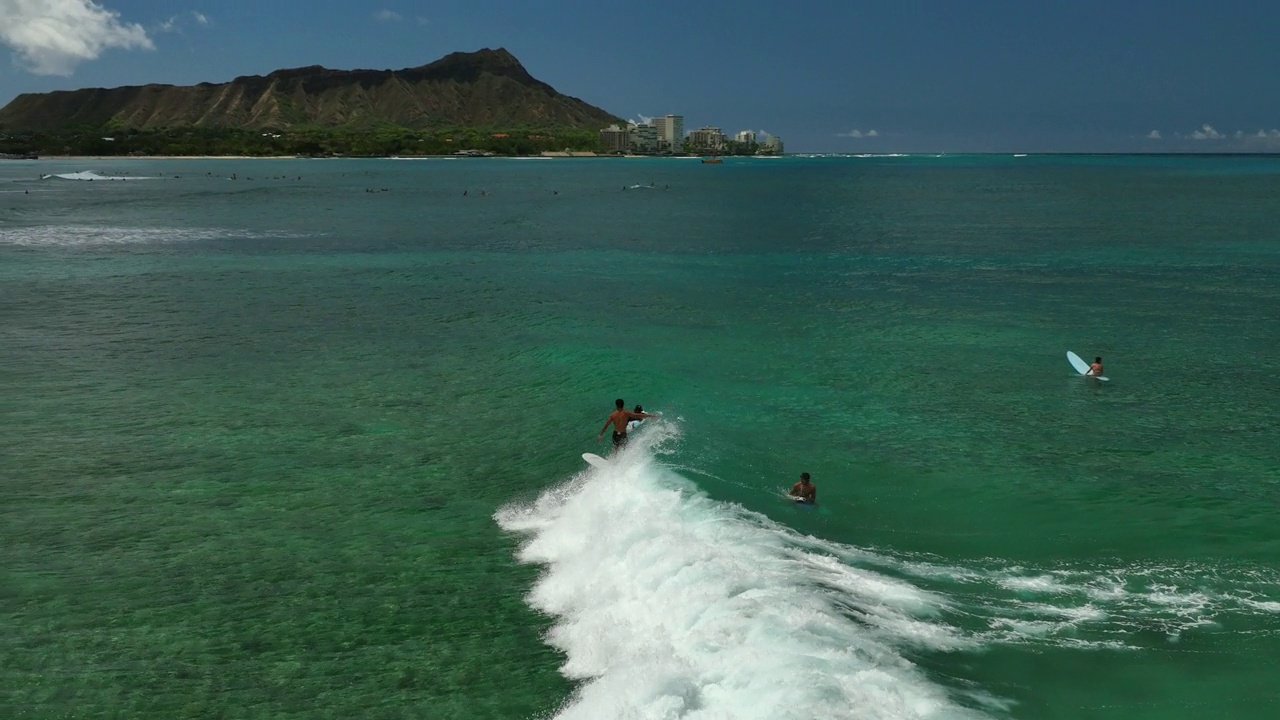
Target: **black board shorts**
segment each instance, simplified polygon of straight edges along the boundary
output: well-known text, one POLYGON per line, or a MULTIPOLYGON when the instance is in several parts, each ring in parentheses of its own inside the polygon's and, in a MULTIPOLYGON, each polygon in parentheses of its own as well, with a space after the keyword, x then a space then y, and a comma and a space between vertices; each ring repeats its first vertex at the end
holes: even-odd
POLYGON ((614 447, 619 447, 626 443, 627 437, 626 433, 620 433, 615 430, 612 434, 612 439, 614 447))

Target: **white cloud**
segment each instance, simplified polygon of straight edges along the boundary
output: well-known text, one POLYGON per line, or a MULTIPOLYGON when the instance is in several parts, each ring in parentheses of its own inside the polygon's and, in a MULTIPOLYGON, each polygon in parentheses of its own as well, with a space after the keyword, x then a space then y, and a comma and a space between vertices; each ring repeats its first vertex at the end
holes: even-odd
POLYGON ((1255 133, 1245 133, 1239 147, 1249 151, 1258 152, 1275 152, 1280 151, 1280 129, 1260 129, 1255 133))
POLYGON ((1152 130, 1146 137, 1152 140, 1159 140, 1163 138, 1159 130, 1152 130))
POLYGON ((79 63, 98 58, 104 51, 113 48, 129 49, 133 48, 154 49, 153 44, 141 24, 121 22, 119 14, 91 0, 0 0, 0 41, 14 50, 14 60, 34 74, 70 76, 79 63))
POLYGON ((879 133, 873 129, 863 132, 857 129, 854 129, 845 133, 837 133, 837 137, 860 138, 873 138, 878 137, 879 133))
POLYGON ((415 19, 419 26, 427 26, 430 22, 429 18, 422 16, 417 16, 415 19))
MULTIPOLYGON (((160 22, 151 29, 158 33, 167 33, 171 32, 182 33, 183 27, 186 24, 187 18, 186 14, 172 16, 166 20, 160 22)), ((192 11, 190 14, 192 21, 201 26, 208 26, 210 22, 207 16, 200 12, 192 11)))
POLYGON ((403 19, 399 13, 388 9, 383 9, 374 13, 374 19, 380 22, 397 22, 403 19))
POLYGON ((1217 140, 1226 137, 1210 125, 1206 123, 1198 130, 1192 133, 1191 138, 1198 140, 1217 140))

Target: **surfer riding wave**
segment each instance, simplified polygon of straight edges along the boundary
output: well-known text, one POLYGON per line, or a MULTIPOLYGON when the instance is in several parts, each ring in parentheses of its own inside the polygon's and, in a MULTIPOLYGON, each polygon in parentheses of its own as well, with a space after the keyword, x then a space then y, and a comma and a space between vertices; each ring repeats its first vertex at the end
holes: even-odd
POLYGON ((629 411, 625 409, 625 401, 621 397, 615 400, 616 409, 608 416, 599 433, 598 440, 603 438, 603 434, 611 425, 613 426, 612 441, 614 450, 620 449, 626 442, 629 423, 638 420, 642 420, 657 416, 639 411, 641 406, 637 405, 637 411, 629 411))

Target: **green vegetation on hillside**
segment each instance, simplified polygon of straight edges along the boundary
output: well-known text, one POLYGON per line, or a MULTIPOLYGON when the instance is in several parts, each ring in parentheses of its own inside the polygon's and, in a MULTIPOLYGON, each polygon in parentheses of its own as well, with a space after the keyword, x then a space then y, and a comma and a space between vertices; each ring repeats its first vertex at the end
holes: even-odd
POLYGON ((535 155, 545 151, 599 151, 598 132, 568 128, 513 128, 509 129, 447 128, 416 130, 395 125, 379 124, 366 126, 323 127, 296 127, 285 130, 251 130, 193 127, 152 130, 126 129, 112 125, 43 132, 0 132, 0 154, 136 156, 159 155, 187 156, 214 155, 274 156, 279 155, 333 156, 446 155, 473 149, 503 155, 535 155))

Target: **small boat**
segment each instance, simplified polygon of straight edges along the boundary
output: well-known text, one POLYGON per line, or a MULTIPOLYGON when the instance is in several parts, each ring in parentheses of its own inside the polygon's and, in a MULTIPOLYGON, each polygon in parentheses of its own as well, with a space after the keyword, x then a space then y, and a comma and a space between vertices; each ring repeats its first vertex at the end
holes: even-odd
POLYGON ((716 156, 709 157, 703 157, 700 161, 704 164, 721 164, 723 163, 722 159, 716 156))

